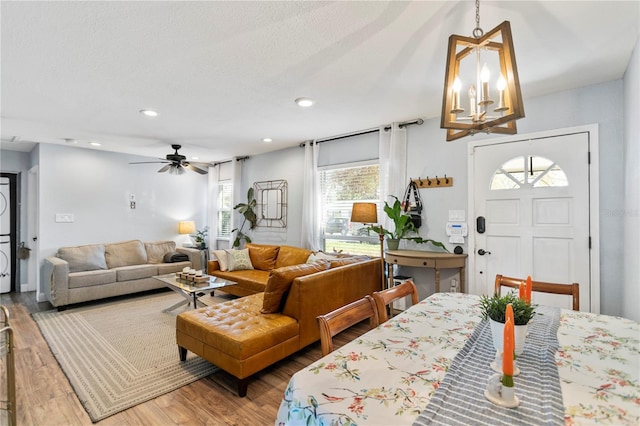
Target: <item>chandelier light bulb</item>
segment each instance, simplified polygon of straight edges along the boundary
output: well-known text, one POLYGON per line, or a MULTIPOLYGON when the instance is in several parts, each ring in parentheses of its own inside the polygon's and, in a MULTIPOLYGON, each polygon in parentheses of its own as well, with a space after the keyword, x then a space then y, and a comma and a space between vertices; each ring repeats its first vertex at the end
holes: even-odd
POLYGON ((464 111, 465 110, 460 107, 460 92, 462 84, 458 76, 455 79, 452 87, 453 91, 453 103, 451 112, 454 113, 460 113, 464 111))

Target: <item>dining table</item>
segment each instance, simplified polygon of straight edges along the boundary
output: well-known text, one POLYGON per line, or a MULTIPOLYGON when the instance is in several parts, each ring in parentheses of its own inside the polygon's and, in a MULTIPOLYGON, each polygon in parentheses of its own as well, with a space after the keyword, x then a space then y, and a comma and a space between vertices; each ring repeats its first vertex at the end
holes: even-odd
POLYGON ((536 305, 536 312, 529 324, 523 353, 515 358, 520 374, 512 379, 519 406, 509 408, 494 404, 485 396, 495 367, 495 353, 487 320, 482 318, 480 296, 462 293, 435 293, 294 374, 288 383, 274 425, 481 425, 521 424, 526 425, 554 424, 577 425, 640 425, 640 327, 636 321, 619 317, 536 305))

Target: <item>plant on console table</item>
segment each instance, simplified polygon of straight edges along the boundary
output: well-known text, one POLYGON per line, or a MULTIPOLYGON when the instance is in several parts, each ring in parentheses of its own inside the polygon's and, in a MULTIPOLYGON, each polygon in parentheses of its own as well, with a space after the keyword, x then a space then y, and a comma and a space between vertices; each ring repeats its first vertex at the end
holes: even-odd
POLYGON ((448 250, 443 243, 430 239, 424 239, 418 235, 416 236, 412 234, 418 234, 418 230, 411 220, 411 216, 402 211, 401 204, 397 197, 392 196, 395 200, 392 207, 385 201, 384 211, 394 224, 394 231, 385 229, 382 225, 371 225, 366 228, 387 237, 387 244, 389 249, 397 249, 399 241, 402 239, 413 241, 420 244, 425 243, 430 243, 434 246, 441 248, 448 252, 448 250))
POLYGON ((232 230, 232 232, 236 232, 236 234, 232 247, 235 248, 239 248, 243 240, 246 243, 251 243, 251 239, 248 235, 244 233, 244 228, 248 221, 249 223, 249 230, 253 230, 257 225, 257 216, 254 209, 256 208, 257 202, 254 196, 254 191, 253 187, 250 187, 247 193, 247 203, 239 203, 233 208, 243 215, 243 221, 241 226, 232 230))
POLYGON ((208 227, 207 225, 204 229, 200 230, 196 230, 196 233, 191 236, 193 237, 195 242, 196 248, 201 249, 201 250, 206 249, 206 239, 208 232, 208 227))

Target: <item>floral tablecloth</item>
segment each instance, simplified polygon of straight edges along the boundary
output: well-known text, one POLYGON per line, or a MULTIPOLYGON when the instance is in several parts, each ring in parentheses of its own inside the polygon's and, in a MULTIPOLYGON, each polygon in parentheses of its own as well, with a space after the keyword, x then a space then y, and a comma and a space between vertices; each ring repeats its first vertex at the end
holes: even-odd
MULTIPOLYGON (((439 293, 433 295, 394 318, 298 372, 290 380, 279 410, 275 425, 411 425, 425 407, 445 375, 453 359, 481 320, 478 296, 457 293, 439 293)), ((569 425, 587 424, 636 425, 640 424, 640 380, 639 325, 635 322, 615 317, 563 310, 561 314, 558 340, 560 347, 555 357, 560 378, 565 409, 565 423, 569 425)))

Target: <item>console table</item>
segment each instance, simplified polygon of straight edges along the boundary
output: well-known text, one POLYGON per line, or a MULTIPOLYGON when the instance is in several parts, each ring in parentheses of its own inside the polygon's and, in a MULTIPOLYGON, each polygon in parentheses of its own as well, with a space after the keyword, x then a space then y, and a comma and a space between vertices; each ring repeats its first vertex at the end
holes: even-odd
POLYGON ((435 269, 435 293, 440 293, 440 269, 455 268, 459 268, 460 272, 460 292, 465 293, 465 273, 467 254, 456 254, 441 252, 436 252, 412 250, 389 250, 385 252, 385 261, 388 266, 388 277, 393 278, 393 265, 430 268, 435 269))

